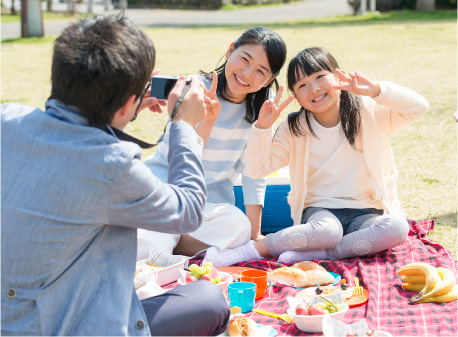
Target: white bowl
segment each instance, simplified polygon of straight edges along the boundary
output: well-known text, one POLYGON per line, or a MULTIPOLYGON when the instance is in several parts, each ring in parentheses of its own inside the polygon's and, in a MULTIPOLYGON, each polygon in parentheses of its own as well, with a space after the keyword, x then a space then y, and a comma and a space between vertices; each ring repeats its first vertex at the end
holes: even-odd
MULTIPOLYGON (((323 332, 322 322, 324 315, 297 315, 293 313, 291 309, 287 309, 287 313, 293 316, 296 325, 299 330, 309 333, 314 333, 323 332)), ((334 319, 341 322, 346 312, 349 308, 348 304, 344 303, 343 302, 341 310, 335 313, 325 315, 331 317, 334 319)))
MULTIPOLYGON (((228 273, 219 271, 217 272, 217 276, 220 276, 222 281, 219 283, 215 285, 219 286, 222 289, 224 293, 227 293, 228 284, 231 283, 232 283, 233 279, 232 275, 228 273)), ((185 278, 182 277, 177 280, 177 282, 181 285, 185 285, 186 283, 185 278)), ((186 277, 190 274, 189 271, 186 275, 186 277)), ((205 282, 209 282, 211 281, 207 281, 205 282)))

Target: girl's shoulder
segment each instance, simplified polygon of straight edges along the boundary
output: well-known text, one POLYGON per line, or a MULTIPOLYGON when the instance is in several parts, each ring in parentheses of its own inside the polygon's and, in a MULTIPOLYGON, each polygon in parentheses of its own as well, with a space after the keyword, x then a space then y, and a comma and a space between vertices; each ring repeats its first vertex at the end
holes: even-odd
POLYGON ((285 123, 292 124, 306 125, 303 127, 307 127, 307 123, 306 114, 307 112, 302 109, 288 114, 287 118, 285 119, 285 123))
POLYGON ((309 133, 310 133, 306 117, 306 113, 304 110, 300 110, 288 114, 284 121, 280 125, 278 129, 279 132, 287 134, 293 137, 302 137, 309 133))
POLYGON ((302 110, 295 111, 288 114, 287 119, 287 120, 294 119, 304 119, 305 121, 305 111, 301 109, 302 110))

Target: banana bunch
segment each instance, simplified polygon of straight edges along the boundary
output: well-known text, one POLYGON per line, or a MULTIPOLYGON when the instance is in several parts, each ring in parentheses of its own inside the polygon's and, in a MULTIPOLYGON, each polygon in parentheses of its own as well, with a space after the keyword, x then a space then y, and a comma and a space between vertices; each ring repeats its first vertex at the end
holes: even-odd
POLYGON ((411 263, 401 268, 397 273, 402 277, 403 287, 407 290, 419 293, 409 298, 409 303, 414 304, 418 303, 439 302, 449 302, 457 300, 458 296, 458 287, 456 283, 456 278, 454 272, 449 269, 441 267, 435 268, 427 263, 411 263))

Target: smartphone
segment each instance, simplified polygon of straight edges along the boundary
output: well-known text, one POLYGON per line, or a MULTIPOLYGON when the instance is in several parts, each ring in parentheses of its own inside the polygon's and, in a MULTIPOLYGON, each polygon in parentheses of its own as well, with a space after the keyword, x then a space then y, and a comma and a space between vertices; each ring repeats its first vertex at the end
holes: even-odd
MULTIPOLYGON (((150 96, 158 99, 167 100, 169 94, 171 90, 174 86, 179 78, 178 76, 167 76, 157 75, 152 77, 151 82, 151 91, 150 96)), ((186 82, 187 84, 191 83, 189 77, 186 82)))

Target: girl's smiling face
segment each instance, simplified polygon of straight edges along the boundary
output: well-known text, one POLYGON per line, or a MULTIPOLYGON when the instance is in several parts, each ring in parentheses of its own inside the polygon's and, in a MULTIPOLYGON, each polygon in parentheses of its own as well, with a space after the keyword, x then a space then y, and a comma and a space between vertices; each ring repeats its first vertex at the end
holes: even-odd
POLYGON ((270 84, 273 79, 272 74, 264 47, 258 44, 247 44, 239 46, 236 50, 231 46, 226 54, 226 58, 227 62, 225 68, 225 75, 227 80, 226 87, 226 91, 230 97, 232 102, 239 103, 246 99, 247 93, 253 93, 270 84))
POLYGON ((339 80, 335 73, 324 70, 319 71, 314 73, 309 76, 303 75, 299 79, 293 86, 295 96, 300 105, 307 110, 311 111, 317 121, 323 120, 324 121, 338 121, 340 105, 340 90, 335 89, 332 87, 339 84, 339 80))

